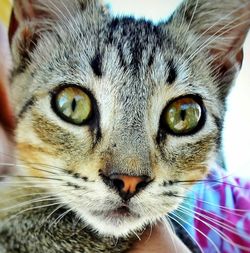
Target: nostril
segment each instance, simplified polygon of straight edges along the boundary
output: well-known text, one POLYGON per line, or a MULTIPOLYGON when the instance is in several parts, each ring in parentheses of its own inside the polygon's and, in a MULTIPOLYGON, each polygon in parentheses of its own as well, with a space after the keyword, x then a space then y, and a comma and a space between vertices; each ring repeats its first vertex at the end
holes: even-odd
POLYGON ((103 179, 104 183, 110 187, 119 191, 120 192, 124 188, 125 184, 124 184, 123 180, 119 179, 116 175, 106 176, 104 174, 100 173, 101 178, 103 179))
POLYGON ((136 191, 140 191, 141 190, 147 186, 149 182, 148 181, 144 181, 139 183, 138 183, 136 187, 136 191))
POLYGON ((124 182, 122 180, 118 179, 113 179, 112 182, 113 186, 119 191, 121 191, 124 187, 124 182))

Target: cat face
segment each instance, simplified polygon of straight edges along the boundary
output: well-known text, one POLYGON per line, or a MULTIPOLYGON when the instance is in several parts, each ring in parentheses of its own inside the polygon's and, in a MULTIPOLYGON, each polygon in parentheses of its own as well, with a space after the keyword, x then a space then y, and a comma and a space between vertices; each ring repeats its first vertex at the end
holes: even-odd
POLYGON ((157 26, 147 21, 130 18, 113 18, 99 3, 79 0, 69 1, 54 1, 15 1, 15 14, 10 27, 14 67, 12 77, 12 97, 17 120, 16 138, 18 162, 26 166, 23 173, 40 179, 34 186, 44 189, 57 198, 59 203, 72 210, 95 230, 99 233, 107 235, 123 236, 148 224, 154 222, 178 207, 189 188, 196 180, 204 179, 219 147, 221 130, 225 108, 225 98, 242 61, 242 45, 249 26, 249 16, 244 12, 250 5, 245 1, 224 1, 215 4, 204 1, 187 1, 178 9, 170 20, 157 26))

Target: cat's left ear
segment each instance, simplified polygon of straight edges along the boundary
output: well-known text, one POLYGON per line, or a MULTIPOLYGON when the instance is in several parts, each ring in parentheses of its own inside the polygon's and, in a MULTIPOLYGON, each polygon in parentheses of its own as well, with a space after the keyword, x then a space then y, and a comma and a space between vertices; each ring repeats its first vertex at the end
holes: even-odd
POLYGON ((234 80, 237 72, 240 70, 243 58, 243 44, 250 27, 250 0, 218 0, 214 1, 200 0, 185 0, 175 13, 172 18, 171 24, 178 29, 184 28, 183 37, 188 37, 188 33, 193 34, 193 40, 191 36, 187 39, 191 41, 192 47, 195 52, 191 52, 192 55, 199 54, 207 54, 210 59, 215 74, 220 80, 220 90, 224 93, 221 95, 226 96, 230 87, 234 80))

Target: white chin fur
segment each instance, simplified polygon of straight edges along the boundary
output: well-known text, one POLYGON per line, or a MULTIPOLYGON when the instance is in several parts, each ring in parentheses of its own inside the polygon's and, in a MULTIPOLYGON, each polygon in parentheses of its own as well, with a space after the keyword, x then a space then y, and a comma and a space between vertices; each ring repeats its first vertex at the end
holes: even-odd
POLYGON ((81 215, 81 216, 84 221, 85 222, 90 225, 91 228, 97 233, 103 236, 109 236, 118 238, 121 237, 126 237, 130 234, 136 231, 138 231, 142 229, 147 225, 153 221, 149 220, 149 219, 125 217, 120 219, 116 218, 109 219, 104 217, 99 216, 99 217, 91 215, 92 214, 87 213, 81 215))

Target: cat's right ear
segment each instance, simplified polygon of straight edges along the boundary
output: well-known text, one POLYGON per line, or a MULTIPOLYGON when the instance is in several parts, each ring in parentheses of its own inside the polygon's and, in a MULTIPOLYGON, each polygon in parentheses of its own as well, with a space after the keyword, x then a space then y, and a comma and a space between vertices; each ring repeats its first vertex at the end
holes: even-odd
MULTIPOLYGON (((44 21, 50 17, 48 10, 40 5, 41 0, 13 0, 13 7, 10 20, 9 29, 8 36, 9 34, 9 43, 11 48, 12 54, 13 64, 14 68, 24 69, 30 59, 30 54, 36 46, 42 30, 44 25, 44 21)), ((46 6, 48 0, 44 0, 44 6, 46 6)))
POLYGON ((60 22, 66 24, 74 19, 74 17, 80 13, 89 12, 94 13, 98 10, 104 10, 101 0, 13 0, 13 8, 9 28, 9 40, 12 51, 12 55, 14 56, 14 65, 18 64, 21 62, 28 62, 30 54, 35 48, 38 41, 44 32, 53 30, 54 24, 60 22))
POLYGON ((41 29, 45 26, 45 20, 56 20, 56 14, 51 6, 51 5, 59 10, 61 9, 52 3, 56 1, 42 0, 13 0, 13 7, 9 27, 9 39, 10 45, 12 45, 13 39, 16 35, 18 40, 25 42, 32 41, 33 37, 35 36, 36 30, 41 29), (17 34, 18 30, 18 36, 17 34))
POLYGON ((79 11, 83 11, 87 9, 91 9, 99 8, 105 11, 104 7, 101 0, 14 0, 12 13, 10 21, 9 30, 9 37, 10 43, 14 35, 21 24, 28 21, 41 21, 45 19, 55 20, 72 17, 75 13, 79 11))

